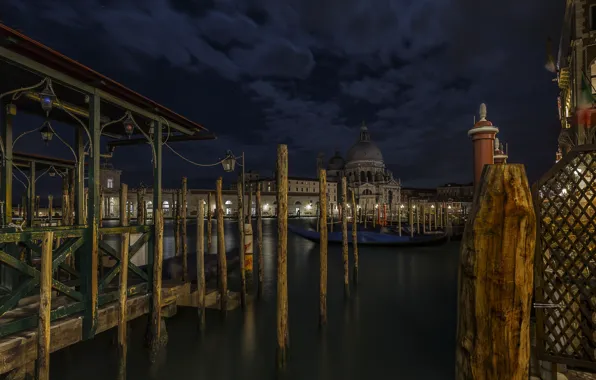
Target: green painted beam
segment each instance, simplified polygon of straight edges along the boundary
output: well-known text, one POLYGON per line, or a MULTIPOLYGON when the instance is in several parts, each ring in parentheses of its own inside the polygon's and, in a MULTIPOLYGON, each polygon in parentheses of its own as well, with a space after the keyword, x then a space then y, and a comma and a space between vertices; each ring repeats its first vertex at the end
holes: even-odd
POLYGON ((95 336, 98 320, 98 260, 99 256, 98 247, 99 240, 100 198, 100 164, 101 142, 100 104, 101 98, 95 90, 90 96, 89 105, 89 124, 88 128, 91 135, 90 152, 88 167, 88 179, 87 226, 85 234, 85 243, 80 255, 81 269, 81 291, 84 295, 85 311, 83 323, 83 339, 89 339, 95 336))
MULTIPOLYGON (((38 228, 27 230, 24 232, 0 232, 0 243, 11 243, 24 242, 32 240, 40 240, 43 236, 45 232, 49 231, 53 231, 52 229, 38 228)), ((70 226, 70 229, 58 229, 54 231, 54 238, 61 238, 78 237, 83 236, 85 229, 78 227, 79 228, 70 226)))
POLYGON ((5 217, 2 224, 7 225, 12 222, 12 213, 13 167, 13 151, 12 147, 13 143, 13 118, 16 114, 16 106, 9 107, 5 102, 0 102, 0 134, 2 138, 4 157, 4 161, 2 167, 2 177, 0 181, 1 192, 0 193, 0 201, 3 201, 5 206, 5 217))
POLYGON ((149 241, 153 235, 154 234, 150 231, 142 235, 134 244, 130 246, 129 253, 129 257, 132 259, 135 255, 139 251, 141 247, 149 241))
MULTIPOLYGON (((36 314, 17 320, 2 324, 0 324, 0 337, 3 337, 37 327, 39 316, 36 314)), ((84 308, 83 301, 59 307, 50 312, 50 320, 53 321, 81 312, 84 308)))
POLYGON ((52 265, 53 271, 55 271, 65 260, 68 256, 74 253, 77 249, 83 245, 84 240, 81 236, 80 238, 75 238, 71 239, 64 243, 54 251, 52 265))
POLYGON ((82 225, 85 224, 84 206, 85 198, 84 190, 85 186, 84 181, 84 171, 85 155, 84 138, 86 135, 85 131, 80 127, 75 129, 75 147, 77 155, 78 165, 75 175, 75 220, 78 225, 82 225))
POLYGON ((113 235, 125 233, 129 232, 130 233, 142 233, 146 232, 151 231, 151 226, 147 225, 143 225, 139 226, 136 225, 132 226, 126 226, 104 227, 99 228, 102 235, 113 235))
MULTIPOLYGON (((120 262, 121 258, 120 253, 116 250, 103 241, 99 241, 99 249, 100 249, 120 262)), ((148 280, 147 274, 140 268, 129 261, 129 269, 143 279, 148 280)))

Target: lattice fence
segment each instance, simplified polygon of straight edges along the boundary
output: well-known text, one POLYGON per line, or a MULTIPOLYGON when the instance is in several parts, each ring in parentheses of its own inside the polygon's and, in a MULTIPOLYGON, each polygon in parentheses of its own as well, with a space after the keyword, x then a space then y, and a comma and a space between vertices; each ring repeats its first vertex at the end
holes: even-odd
POLYGON ((559 363, 582 366, 596 369, 596 188, 596 146, 583 146, 573 150, 553 167, 547 174, 534 185, 534 193, 536 212, 538 219, 538 238, 536 248, 535 294, 537 303, 542 307, 536 308, 537 326, 537 342, 538 354, 541 359, 559 363))

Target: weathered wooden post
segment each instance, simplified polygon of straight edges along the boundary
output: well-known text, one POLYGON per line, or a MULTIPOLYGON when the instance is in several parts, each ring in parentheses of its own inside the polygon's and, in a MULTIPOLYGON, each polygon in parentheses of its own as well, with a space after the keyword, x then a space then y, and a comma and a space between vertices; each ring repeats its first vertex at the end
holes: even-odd
MULTIPOLYGON (((151 328, 151 357, 155 358, 158 352, 163 344, 161 326, 161 298, 162 278, 163 256, 163 244, 164 224, 163 211, 159 206, 154 208, 154 229, 155 237, 154 248, 152 289, 151 328)), ((159 189, 154 190, 158 191, 159 189)))
POLYGON ((212 237, 212 210, 213 210, 211 205, 212 203, 212 193, 210 192, 208 193, 207 206, 207 252, 211 253, 212 237))
POLYGON ((180 208, 181 202, 181 192, 179 188, 175 194, 175 199, 176 199, 174 208, 175 212, 174 217, 174 230, 175 256, 179 256, 181 254, 180 243, 180 218, 181 206, 180 208))
POLYGON ((328 260, 327 255, 328 242, 327 229, 327 177, 325 169, 319 169, 319 180, 320 186, 319 193, 320 213, 319 217, 320 221, 320 240, 319 244, 320 248, 320 280, 319 325, 324 326, 327 322, 327 264, 328 260))
POLYGON ((260 184, 259 184, 256 191, 257 225, 257 246, 259 258, 258 257, 259 263, 258 286, 258 294, 259 298, 263 296, 264 276, 264 265, 263 242, 262 212, 261 193, 260 184))
POLYGON ((413 207, 415 207, 413 204, 413 203, 410 199, 409 204, 409 217, 410 233, 410 237, 413 238, 414 236, 414 220, 413 207))
POLYGON ((347 211, 349 204, 347 198, 347 181, 345 176, 342 176, 341 182, 342 200, 341 208, 342 236, 342 255, 344 270, 344 293, 345 297, 349 297, 349 267, 348 244, 347 217, 348 212, 347 211))
POLYGON ((368 202, 366 201, 364 205, 364 228, 366 231, 367 223, 367 208, 368 202))
POLYGON ((41 263, 40 280, 40 295, 39 314, 38 331, 37 374, 37 379, 42 380, 50 380, 49 364, 50 366, 50 323, 52 280, 52 254, 53 232, 44 232, 42 239, 41 263))
POLYGON ((51 224, 53 217, 53 197, 54 196, 50 195, 48 197, 48 219, 50 223, 51 224))
POLYGON ((227 313, 228 294, 227 279, 227 261, 225 248, 224 229, 224 215, 222 195, 222 177, 219 177, 216 182, 216 197, 217 219, 217 249, 219 269, 218 280, 220 296, 220 311, 223 317, 225 317, 227 313))
POLYGON ((144 202, 144 190, 140 187, 137 191, 137 224, 139 225, 143 225, 145 224, 144 217, 145 213, 144 202))
POLYGON ((119 211, 120 215, 120 222, 121 226, 127 226, 129 225, 128 216, 127 212, 126 207, 128 192, 128 188, 127 184, 122 183, 124 184, 121 184, 120 193, 119 211))
POLYGON ((75 169, 69 170, 69 225, 74 225, 74 217, 75 205, 76 183, 76 179, 75 170, 77 169, 75 169))
POLYGON ((183 261, 183 280, 184 282, 188 281, 188 256, 187 233, 187 177, 182 177, 181 203, 180 207, 181 211, 181 238, 183 261))
POLYGON ((245 228, 244 219, 243 196, 244 192, 243 185, 242 181, 238 181, 237 187, 238 201, 238 213, 237 217, 238 221, 239 237, 239 241, 238 245, 239 249, 240 269, 241 295, 240 293, 241 307, 244 309, 246 305, 246 283, 245 260, 245 228))
POLYGON ((352 227, 352 238, 354 258, 353 279, 355 287, 358 285, 358 275, 359 257, 358 253, 357 230, 357 225, 356 221, 357 215, 357 205, 355 199, 355 195, 352 191, 353 222, 352 227))
MULTIPOLYGON (((69 221, 68 215, 69 213, 69 200, 68 183, 66 179, 67 178, 63 178, 62 185, 62 204, 61 206, 62 210, 61 221, 64 226, 68 225, 69 221)), ((23 207, 24 211, 26 212, 27 207, 26 206, 27 203, 24 200, 23 207)))
POLYGON ((288 299, 287 276, 287 239, 288 199, 288 150, 286 145, 278 145, 277 154, 277 194, 278 216, 278 235, 277 254, 278 258, 277 283, 277 362, 278 368, 285 368, 287 360, 287 352, 289 345, 288 316, 288 299))
MULTIPOLYGON (((121 234, 121 256, 120 267, 119 300, 118 329, 118 341, 119 363, 118 379, 122 380, 126 379, 127 344, 127 304, 128 274, 129 252, 130 233, 129 232, 121 234)), ((121 215, 127 213, 121 210, 121 215)))
POLYGON ((197 284, 198 310, 199 330, 204 332, 205 326, 205 294, 206 290, 204 262, 204 219, 205 217, 204 200, 200 198, 198 202, 196 243, 197 249, 197 284))
POLYGON ((536 235, 536 219, 530 190, 523 165, 510 164, 506 165, 488 165, 484 167, 482 178, 475 193, 472 212, 465 228, 460 254, 458 316, 456 356, 456 380, 499 379, 523 380, 528 378, 530 354, 530 320, 533 285, 533 264, 536 235))
POLYGON ((401 213, 404 205, 398 204, 397 208, 398 210, 398 230, 399 236, 402 236, 402 217, 401 213))

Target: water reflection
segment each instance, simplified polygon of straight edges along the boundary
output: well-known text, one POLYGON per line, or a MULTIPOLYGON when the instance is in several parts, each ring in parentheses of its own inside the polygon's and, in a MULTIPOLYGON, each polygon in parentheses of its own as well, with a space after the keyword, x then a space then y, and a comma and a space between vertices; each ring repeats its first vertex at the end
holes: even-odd
MULTIPOLYGON (((431 379, 444 380, 453 378, 458 244, 431 248, 401 249, 360 247, 359 286, 357 290, 352 287, 350 300, 344 300, 341 246, 329 246, 328 269, 328 326, 320 331, 318 326, 319 264, 318 245, 289 234, 288 249, 290 353, 287 371, 278 376, 275 367, 276 323, 276 220, 264 219, 264 299, 241 311, 230 312, 224 322, 216 311, 207 310, 206 330, 203 335, 197 333, 197 313, 195 309, 179 308, 176 316, 167 321, 169 340, 166 354, 155 367, 149 364, 143 342, 146 316, 133 321, 129 347, 128 380, 185 378, 224 379, 361 379, 392 376, 402 379, 431 379)), ((63 380, 94 380, 115 378, 117 362, 116 347, 110 340, 112 331, 100 334, 93 340, 53 354, 51 360, 52 378, 63 380)), ((238 245, 237 223, 226 221, 226 247, 229 251, 238 245)), ((172 226, 169 222, 165 234, 165 252, 173 252, 174 245, 172 226)), ((195 252, 195 227, 192 223, 188 229, 189 252, 195 252)), ((216 237, 214 233, 211 254, 216 254, 216 237)), ((238 288, 237 276, 230 286, 238 288)), ((351 268, 354 259, 350 254, 351 268)))

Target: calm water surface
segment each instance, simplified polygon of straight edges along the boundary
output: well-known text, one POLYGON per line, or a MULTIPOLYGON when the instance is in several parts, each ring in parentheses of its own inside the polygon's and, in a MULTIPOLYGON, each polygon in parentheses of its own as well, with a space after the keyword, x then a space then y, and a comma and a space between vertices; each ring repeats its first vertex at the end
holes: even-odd
MULTIPOLYGON (((276 220, 266 219, 264 223, 265 299, 250 305, 244 313, 239 309, 228 313, 227 319, 222 321, 217 311, 207 310, 207 331, 201 336, 197 331, 196 309, 179 308, 177 315, 167 321, 169 340, 166 351, 155 365, 150 365, 143 340, 147 317, 141 317, 133 322, 128 357, 128 379, 274 379, 361 379, 380 378, 413 379, 452 379, 454 366, 458 243, 449 243, 442 246, 405 249, 360 247, 360 285, 346 302, 343 293, 343 268, 340 246, 329 246, 328 282, 328 326, 323 330, 318 329, 318 295, 319 245, 288 233, 288 250, 290 353, 287 371, 278 375, 275 368, 276 326, 276 220)), ((52 379, 83 380, 115 379, 117 364, 117 352, 114 342, 116 329, 98 335, 95 339, 51 354, 52 379)), ((237 246, 237 223, 226 221, 226 248, 231 249, 237 246)), ((189 251, 194 251, 195 225, 189 225, 189 251)), ((167 232, 164 244, 166 253, 173 245, 172 234, 167 232)), ((236 275, 230 282, 237 289, 236 275)))

